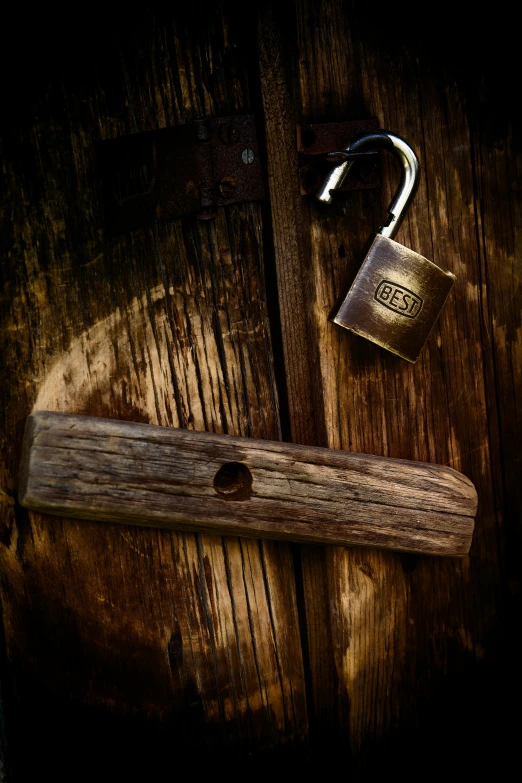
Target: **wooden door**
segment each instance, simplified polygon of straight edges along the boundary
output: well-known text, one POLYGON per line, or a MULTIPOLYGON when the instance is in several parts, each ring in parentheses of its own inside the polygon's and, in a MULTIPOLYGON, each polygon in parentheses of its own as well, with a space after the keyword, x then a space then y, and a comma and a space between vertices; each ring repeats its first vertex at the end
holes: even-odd
POLYGON ((295 5, 259 2, 239 12, 234 4, 195 1, 179 9, 156 4, 135 10, 14 13, 3 32, 2 205, 2 525, 0 529, 4 776, 19 782, 46 771, 54 780, 172 778, 185 771, 330 773, 340 762, 347 779, 362 780, 394 768, 407 780, 439 774, 496 772, 509 762, 517 688, 515 653, 520 570, 519 407, 521 371, 520 266, 519 124, 502 76, 511 63, 508 32, 495 47, 495 20, 473 27, 453 14, 450 30, 441 15, 427 28, 396 19, 395 11, 332 0, 297 0, 295 5), (47 517, 25 511, 16 502, 17 469, 25 416, 45 408, 450 464, 474 480, 481 501, 471 555, 458 560, 160 531, 47 517), (342 213, 325 214, 298 192, 295 124, 372 118, 405 137, 420 154, 421 187, 397 240, 457 274, 457 285, 417 364, 413 366, 329 323, 327 316, 357 267, 397 183, 397 170, 384 160, 383 189, 350 193, 342 213), (104 236, 96 148, 104 140, 210 117, 255 113, 267 182, 267 201, 222 207, 209 222, 190 216, 109 238, 104 236))

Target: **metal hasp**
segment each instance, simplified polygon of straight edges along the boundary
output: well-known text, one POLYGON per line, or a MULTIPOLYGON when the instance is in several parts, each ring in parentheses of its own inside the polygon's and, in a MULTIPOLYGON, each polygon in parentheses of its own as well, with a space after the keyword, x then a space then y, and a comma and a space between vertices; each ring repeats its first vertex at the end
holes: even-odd
MULTIPOLYGON (((353 120, 345 122, 297 125, 297 148, 299 155, 299 182, 301 195, 315 195, 331 168, 332 162, 328 154, 344 149, 358 136, 376 131, 379 125, 377 118, 370 118, 366 120, 353 120)), ((380 155, 377 149, 352 153, 354 165, 349 168, 349 176, 343 177, 341 191, 367 190, 381 187, 380 155)))
POLYGON ((388 208, 388 219, 379 229, 359 271, 339 309, 330 317, 333 322, 403 358, 412 363, 416 361, 428 337, 455 282, 453 274, 393 240, 418 187, 420 173, 419 162, 414 152, 404 139, 392 133, 382 130, 359 136, 343 151, 329 158, 342 162, 331 171, 316 196, 319 201, 328 204, 332 202, 332 193, 340 188, 352 165, 352 155, 383 147, 393 153, 400 160, 402 173, 400 185, 388 208))
POLYGON ((381 130, 360 135, 351 142, 344 151, 331 154, 329 157, 342 162, 332 170, 317 193, 316 198, 323 203, 330 204, 332 200, 332 193, 341 188, 354 164, 353 154, 383 149, 392 152, 401 164, 402 178, 398 189, 388 208, 389 220, 376 231, 383 236, 393 239, 399 228, 406 212, 417 190, 420 178, 420 168, 418 158, 413 150, 406 141, 399 136, 390 132, 381 130))
POLYGON ((109 233, 121 233, 196 212, 202 220, 214 217, 216 207, 264 199, 264 187, 253 115, 243 115, 230 117, 201 119, 189 124, 137 134, 103 142, 100 146, 100 156, 106 224, 109 233))

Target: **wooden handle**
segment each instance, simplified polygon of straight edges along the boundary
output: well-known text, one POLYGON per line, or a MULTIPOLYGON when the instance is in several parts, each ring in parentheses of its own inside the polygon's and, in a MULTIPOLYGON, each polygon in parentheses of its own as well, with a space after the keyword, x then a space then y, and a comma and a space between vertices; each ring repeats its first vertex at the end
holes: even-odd
POLYGON ((448 467, 296 445, 51 412, 37 412, 28 418, 25 431, 19 493, 20 504, 28 508, 57 515, 162 527, 335 544, 375 546, 397 550, 460 557, 469 551, 477 505, 476 489, 465 476, 448 467))

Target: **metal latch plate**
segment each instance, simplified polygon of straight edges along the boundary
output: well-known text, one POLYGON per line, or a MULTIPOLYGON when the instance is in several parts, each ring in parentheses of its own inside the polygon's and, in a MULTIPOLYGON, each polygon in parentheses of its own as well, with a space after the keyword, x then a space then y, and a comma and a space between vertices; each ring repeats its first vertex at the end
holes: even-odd
MULTIPOLYGON (((327 160, 326 156, 331 153, 344 150, 356 136, 379 129, 379 122, 376 117, 365 120, 353 120, 348 122, 297 125, 297 149, 299 153, 299 178, 301 195, 312 195, 319 189, 327 174, 332 168, 332 162, 327 160)), ((381 187, 381 170, 379 152, 361 155, 350 172, 339 191, 369 190, 381 187)))
POLYGON ((162 221, 197 212, 201 218, 212 218, 214 207, 264 199, 264 187, 253 115, 238 116, 198 120, 194 123, 132 135, 103 142, 100 149, 104 194, 104 204, 107 230, 111 233, 121 233, 162 221))

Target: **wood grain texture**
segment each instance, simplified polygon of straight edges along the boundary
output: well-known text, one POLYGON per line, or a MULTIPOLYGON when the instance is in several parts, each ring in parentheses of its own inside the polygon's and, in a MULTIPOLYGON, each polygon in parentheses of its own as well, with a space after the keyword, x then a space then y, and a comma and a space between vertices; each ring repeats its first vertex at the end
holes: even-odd
POLYGON ((53 514, 171 528, 177 527, 239 535, 347 545, 364 545, 437 555, 461 556, 469 552, 477 504, 476 490, 468 479, 450 468, 308 447, 88 417, 42 412, 31 415, 26 423, 19 484, 19 502, 26 508, 53 514))
POLYGON ((286 760, 293 778, 342 774, 349 780, 372 780, 398 769, 402 779, 508 779, 518 761, 520 682, 519 651, 522 499, 520 477, 522 339, 520 327, 521 131, 512 77, 518 67, 518 27, 505 23, 507 7, 485 15, 439 2, 435 13, 398 14, 397 6, 341 0, 297 0, 295 4, 259 2, 237 10, 232 3, 195 1, 163 12, 155 3, 120 13, 79 5, 58 9, 11 4, 0 27, 3 92, 0 141, 1 346, 0 577, 3 634, 1 641, 2 692, 8 756, 14 783, 50 773, 54 780, 169 779, 189 771, 279 775, 286 760), (282 427, 298 443, 451 465, 473 479, 481 501, 471 555, 459 561, 359 549, 265 542, 79 522, 29 513, 14 502, 24 420, 31 411, 48 409, 277 440, 282 427), (349 193, 336 214, 321 211, 299 196, 294 124, 372 117, 408 138, 422 159, 423 183, 397 240, 457 275, 457 285, 415 368, 328 323, 327 316, 348 287, 397 184, 398 173, 384 160, 384 192, 349 193), (188 219, 104 241, 95 170, 97 141, 210 116, 255 111, 261 119, 258 75, 263 99, 279 302, 271 295, 269 330, 264 268, 272 275, 270 217, 259 205, 221 209, 209 224, 188 219), (284 359, 281 402, 291 419, 279 421, 272 349, 284 359))
POLYGON ((445 774, 466 742, 476 751, 480 737, 488 744, 459 767, 464 774, 492 769, 499 763, 489 731, 497 738, 511 730, 505 721, 492 725, 503 698, 510 699, 512 681, 519 681, 508 642, 513 637, 516 599, 506 597, 519 591, 520 548, 511 551, 508 569, 505 554, 508 542, 517 540, 520 490, 513 483, 520 433, 514 388, 520 390, 520 367, 519 286, 520 197, 510 187, 521 165, 506 90, 492 103, 504 76, 490 53, 483 61, 480 48, 491 35, 467 35, 470 21, 452 12, 452 31, 433 18, 426 29, 396 17, 395 9, 318 0, 299 0, 292 11, 265 4, 259 15, 261 78, 269 148, 287 149, 294 143, 289 130, 297 122, 326 122, 377 116, 382 126, 403 135, 420 155, 422 171, 421 187, 396 240, 456 274, 456 287, 414 368, 328 322, 328 316, 350 284, 397 185, 399 175, 385 160, 383 193, 352 193, 330 214, 304 199, 298 206, 292 186, 292 167, 278 154, 268 160, 280 299, 286 309, 281 320, 289 387, 299 390, 290 407, 293 426, 305 443, 450 464, 474 480, 480 500, 476 534, 469 559, 444 562, 367 550, 303 547, 302 558, 308 648, 311 731, 319 770, 324 756, 338 761, 351 779, 370 779, 396 765, 406 779, 414 779, 426 757, 432 759, 430 774, 445 774), (293 323, 307 325, 313 362, 302 385, 303 367, 293 323), (299 251, 307 277, 305 297, 293 279, 299 251), (321 427, 303 422, 302 411, 312 410, 321 427), (496 128, 486 141, 482 134, 488 126, 496 128), (507 675, 504 661, 513 661, 507 675))
POLYGON ((14 778, 27 781, 46 769, 56 780, 113 775, 113 779, 153 778, 197 758, 199 771, 225 757, 230 765, 300 756, 308 728, 291 550, 286 544, 59 520, 21 509, 13 502, 24 422, 33 407, 277 440, 280 431, 264 285, 261 206, 245 204, 218 210, 215 219, 203 223, 191 218, 104 239, 95 154, 98 141, 190 121, 196 117, 243 113, 251 108, 243 38, 225 4, 196 3, 176 12, 141 8, 124 15, 78 11, 73 28, 82 27, 83 37, 63 36, 63 12, 42 11, 10 27, 12 60, 25 65, 10 76, 10 109, 2 119, 2 347, 2 506, 0 564, 4 633, 5 723, 14 778))

